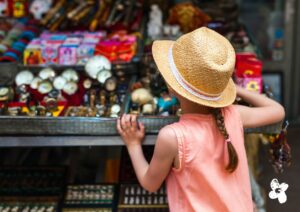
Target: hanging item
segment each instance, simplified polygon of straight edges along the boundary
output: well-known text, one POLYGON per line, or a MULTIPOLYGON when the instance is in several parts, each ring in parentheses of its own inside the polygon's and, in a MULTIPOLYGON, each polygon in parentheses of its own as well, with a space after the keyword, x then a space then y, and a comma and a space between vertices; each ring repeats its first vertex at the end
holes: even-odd
POLYGON ((269 136, 269 139, 271 143, 270 151, 270 155, 272 166, 273 164, 274 169, 277 173, 281 173, 284 171, 284 167, 287 166, 287 167, 291 165, 291 149, 287 142, 287 137, 286 139, 287 133, 287 129, 289 124, 288 121, 287 121, 285 126, 279 134, 275 136, 269 136))
POLYGON ((171 8, 169 14, 168 23, 172 25, 179 25, 183 33, 187 33, 196 29, 202 26, 206 26, 207 24, 211 19, 208 15, 203 12, 197 7, 195 6, 191 3, 180 3, 171 8))

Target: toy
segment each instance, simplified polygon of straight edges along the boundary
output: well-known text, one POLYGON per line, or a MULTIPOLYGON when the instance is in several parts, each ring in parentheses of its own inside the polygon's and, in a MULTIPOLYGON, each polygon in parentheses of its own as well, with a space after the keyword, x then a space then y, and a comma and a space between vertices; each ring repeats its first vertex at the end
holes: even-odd
POLYGON ((48 12, 51 7, 52 3, 52 0, 34 0, 30 6, 29 12, 33 15, 34 19, 39 20, 41 20, 44 15, 48 12))
POLYGON ((132 102, 136 103, 140 105, 143 105, 147 103, 151 103, 153 101, 153 97, 151 93, 147 89, 143 88, 139 88, 139 89, 134 90, 131 95, 131 98, 132 102))
POLYGON ((160 38, 162 33, 162 12, 158 6, 159 5, 154 4, 152 5, 151 6, 151 10, 148 24, 147 33, 148 31, 148 36, 153 40, 160 38))

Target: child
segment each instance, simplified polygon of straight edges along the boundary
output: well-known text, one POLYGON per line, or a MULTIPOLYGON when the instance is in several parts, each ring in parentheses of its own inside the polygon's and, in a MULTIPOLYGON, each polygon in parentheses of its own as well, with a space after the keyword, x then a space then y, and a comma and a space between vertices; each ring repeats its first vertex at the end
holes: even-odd
POLYGON ((150 164, 145 160, 142 150, 141 144, 144 137, 144 124, 136 122, 137 117, 132 115, 124 115, 117 122, 117 128, 127 148, 140 184, 150 192, 156 191, 166 178, 169 206, 171 211, 180 212, 190 211, 243 212, 253 211, 250 184, 247 161, 243 141, 243 127, 249 128, 258 127, 278 122, 284 118, 285 113, 282 106, 269 98, 245 90, 235 86, 231 78, 235 63, 235 52, 230 43, 222 36, 207 28, 203 27, 181 37, 176 41, 155 41, 153 45, 153 55, 158 68, 168 85, 170 92, 179 99, 182 112, 179 122, 164 127, 159 132, 153 156, 150 164), (237 95, 254 107, 232 105, 237 95))

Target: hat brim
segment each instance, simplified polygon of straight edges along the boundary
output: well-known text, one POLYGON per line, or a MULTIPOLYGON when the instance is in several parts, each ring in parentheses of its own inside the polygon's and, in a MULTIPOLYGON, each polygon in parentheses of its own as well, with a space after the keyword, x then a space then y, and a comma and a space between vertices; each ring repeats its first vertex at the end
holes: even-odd
POLYGON ((178 83, 171 70, 169 65, 168 54, 169 48, 173 45, 174 41, 164 40, 166 41, 154 41, 152 48, 152 53, 156 64, 161 74, 165 80, 174 91, 181 96, 186 99, 198 104, 210 107, 217 108, 225 107, 231 105, 234 101, 236 97, 236 87, 232 79, 230 79, 228 84, 218 100, 208 100, 202 99, 191 94, 187 91, 178 83))

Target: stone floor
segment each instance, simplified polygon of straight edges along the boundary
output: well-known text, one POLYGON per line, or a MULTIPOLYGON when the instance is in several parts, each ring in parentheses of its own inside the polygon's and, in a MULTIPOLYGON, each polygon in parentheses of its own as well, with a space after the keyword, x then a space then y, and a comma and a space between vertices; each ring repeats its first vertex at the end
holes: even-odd
POLYGON ((295 128, 290 127, 288 131, 288 142, 292 149, 292 165, 288 168, 281 174, 276 174, 270 164, 267 160, 267 157, 261 157, 262 161, 263 169, 260 181, 261 186, 265 189, 267 196, 270 190, 270 183, 273 178, 277 178, 280 183, 284 182, 290 185, 286 192, 287 196, 287 203, 281 204, 276 200, 272 200, 267 197, 267 212, 299 212, 300 210, 300 150, 300 128, 293 127, 295 128))

